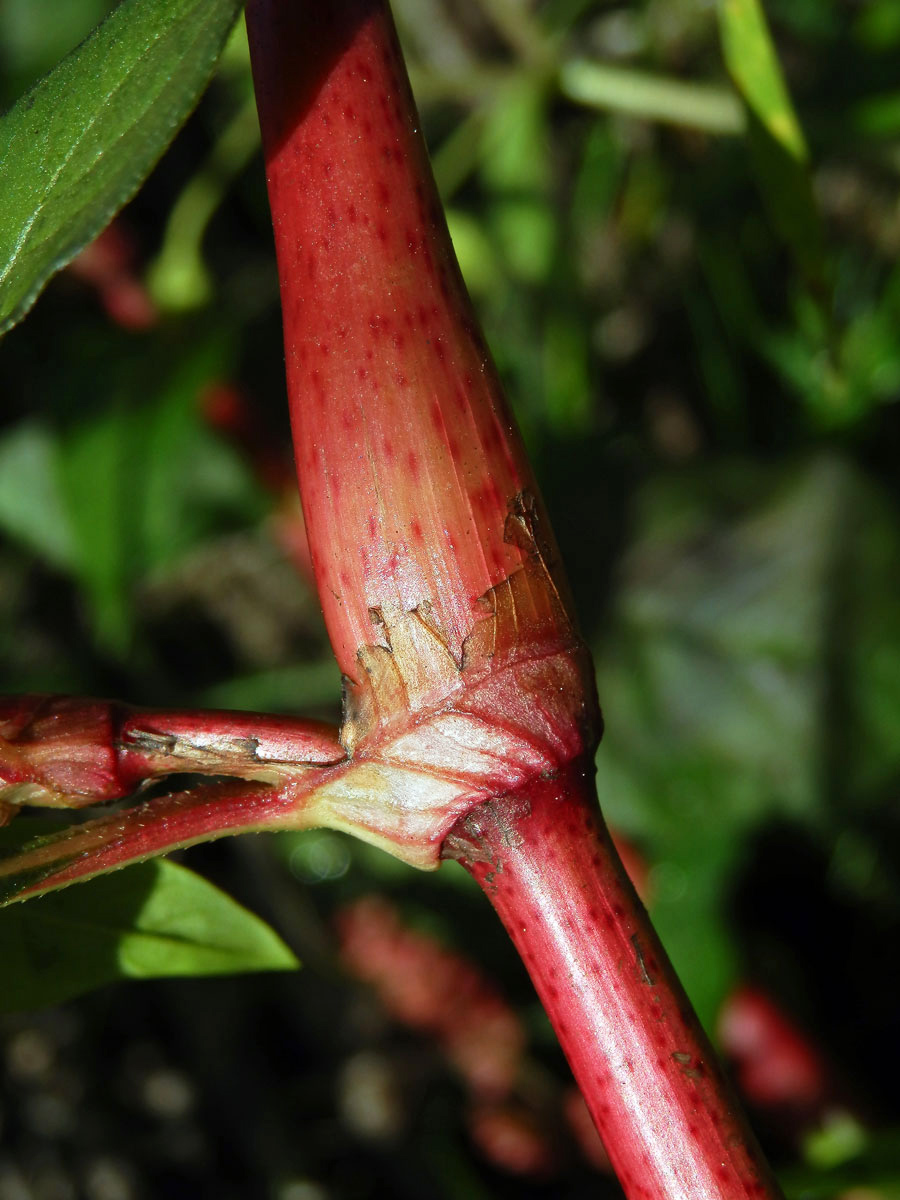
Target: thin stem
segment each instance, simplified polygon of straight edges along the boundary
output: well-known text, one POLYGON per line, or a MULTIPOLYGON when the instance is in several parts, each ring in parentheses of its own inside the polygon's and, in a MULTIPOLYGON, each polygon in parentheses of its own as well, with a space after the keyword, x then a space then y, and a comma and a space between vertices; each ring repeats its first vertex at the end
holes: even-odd
POLYGON ((561 1042, 629 1200, 733 1200, 782 1196, 749 1128, 601 821, 587 771, 579 767, 478 807, 450 835, 445 853, 458 859, 480 883, 517 946, 561 1042))
POLYGON ((645 119, 692 127, 713 134, 741 135, 747 126, 744 109, 736 93, 729 88, 699 83, 689 83, 623 67, 581 60, 571 60, 562 66, 559 77, 560 90, 568 99, 590 107, 615 111, 645 119))
POLYGON ((0 697, 0 802, 71 808, 127 797, 142 783, 176 773, 237 776, 243 779, 275 783, 301 766, 335 764, 345 757, 335 729, 323 722, 286 716, 215 710, 144 710, 123 703, 65 696, 0 697))

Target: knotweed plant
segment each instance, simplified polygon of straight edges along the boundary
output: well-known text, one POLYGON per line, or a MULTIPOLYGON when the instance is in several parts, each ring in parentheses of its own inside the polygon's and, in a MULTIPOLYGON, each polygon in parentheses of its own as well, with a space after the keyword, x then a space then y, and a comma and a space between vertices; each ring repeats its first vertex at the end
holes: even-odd
POLYGON ((250 0, 247 15, 281 287, 287 377, 296 460, 314 573, 330 639, 345 683, 341 728, 290 718, 235 713, 147 711, 112 703, 57 697, 11 697, 0 708, 0 810, 7 821, 23 806, 78 807, 128 796, 146 782, 185 772, 217 777, 207 785, 159 795, 27 846, 0 865, 5 900, 23 900, 138 860, 228 833, 327 826, 354 834, 427 871, 455 858, 479 881, 526 963, 628 1197, 733 1200, 779 1194, 601 822, 593 782, 593 760, 602 729, 590 657, 576 627, 563 569, 545 508, 454 259, 395 33, 384 0, 250 0))

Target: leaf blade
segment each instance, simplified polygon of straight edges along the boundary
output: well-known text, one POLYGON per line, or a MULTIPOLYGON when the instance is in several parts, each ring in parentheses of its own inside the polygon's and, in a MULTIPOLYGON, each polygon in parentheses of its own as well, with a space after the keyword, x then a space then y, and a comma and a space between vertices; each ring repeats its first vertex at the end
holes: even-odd
POLYGON ((759 0, 725 0, 717 9, 723 51, 728 71, 745 102, 760 122, 794 160, 805 163, 809 157, 807 145, 783 75, 759 0))
POLYGON ((0 335, 25 316, 48 279, 92 239, 136 190, 174 136, 200 96, 240 8, 239 0, 124 0, 111 16, 0 119, 0 246, 0 335))
POLYGON ((749 141, 760 191, 775 227, 791 249, 807 280, 824 295, 828 288, 828 268, 819 213, 813 191, 808 147, 783 74, 760 0, 725 0, 717 6, 719 32, 725 65, 747 109, 749 141))
POLYGON ((49 427, 39 422, 29 420, 11 428, 0 437, 0 529, 37 553, 47 562, 64 570, 70 569, 76 556, 75 540, 60 481, 59 456, 59 440, 49 427))
POLYGON ((299 966, 294 954, 268 925, 217 888, 188 869, 167 860, 156 860, 96 879, 63 897, 57 893, 45 896, 28 905, 11 907, 0 914, 0 958, 4 963, 4 987, 0 993, 0 1011, 15 1011, 63 1001, 116 980, 208 975, 263 970, 289 970, 299 966))

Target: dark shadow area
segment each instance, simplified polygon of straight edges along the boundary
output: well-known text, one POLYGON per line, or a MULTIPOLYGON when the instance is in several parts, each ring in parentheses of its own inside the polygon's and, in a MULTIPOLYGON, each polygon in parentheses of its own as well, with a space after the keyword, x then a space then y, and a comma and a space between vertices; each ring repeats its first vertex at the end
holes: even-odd
MULTIPOLYGON (((896 1101, 895 1079, 900 1065, 900 1028, 894 987, 888 981, 897 981, 900 911, 895 902, 874 907, 871 895, 842 886, 840 865, 841 840, 834 854, 801 827, 784 822, 769 827, 754 840, 746 869, 734 894, 734 915, 744 943, 746 968, 752 981, 769 989, 824 1051, 849 1101, 877 1123, 887 1118, 896 1101)), ((900 867, 900 838, 897 824, 886 815, 852 831, 880 846, 896 881, 900 867)))

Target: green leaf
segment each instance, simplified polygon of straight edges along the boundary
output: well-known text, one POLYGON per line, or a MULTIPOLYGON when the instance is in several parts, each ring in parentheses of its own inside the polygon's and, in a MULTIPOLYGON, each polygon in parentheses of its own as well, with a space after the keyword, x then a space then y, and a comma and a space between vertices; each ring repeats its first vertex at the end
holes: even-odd
POLYGON ((611 825, 637 841, 651 862, 651 914, 701 1017, 710 1022, 739 965, 727 919, 729 896, 752 833, 775 819, 828 833, 840 805, 839 828, 847 834, 832 869, 845 887, 863 894, 895 895, 878 807, 895 794, 900 762, 896 733, 900 716, 900 620, 895 599, 900 571, 900 545, 890 505, 844 462, 824 456, 774 474, 734 462, 716 472, 656 478, 640 495, 635 521, 636 537, 624 560, 614 611, 597 656, 599 694, 610 699, 605 737, 597 757, 599 796, 611 825))
POLYGON ((825 287, 827 275, 821 226, 810 177, 808 148, 777 58, 760 0, 723 0, 717 7, 720 34, 726 66, 747 108, 749 119, 749 136, 759 187, 776 228, 791 248, 809 282, 819 288, 825 287))
POLYGON ((0 119, 0 160, 5 168, 0 175, 0 334, 24 317, 49 277, 90 241, 139 187, 198 100, 240 8, 239 0, 124 0, 113 14, 0 119))
POLYGON ((792 159, 805 163, 808 159, 807 146, 788 92, 759 0, 724 0, 718 7, 720 31, 727 68, 747 105, 772 138, 780 144, 792 159))
POLYGON ((48 428, 35 422, 17 425, 0 439, 0 528, 32 549, 54 566, 70 569, 75 558, 74 538, 60 486, 57 439, 48 428))
POLYGON ((200 876, 170 861, 155 860, 104 876, 62 893, 55 893, 0 911, 0 959, 3 963, 4 986, 0 994, 0 1011, 13 1011, 57 1003, 115 980, 206 975, 267 970, 290 970, 299 965, 290 950, 270 927, 200 876))
POLYGON ((132 474, 136 469, 134 448, 139 445, 138 413, 119 403, 76 426, 64 437, 60 479, 76 550, 75 566, 81 586, 90 595, 98 639, 107 647, 123 652, 131 635, 133 613, 129 589, 133 534, 129 501, 132 474))

